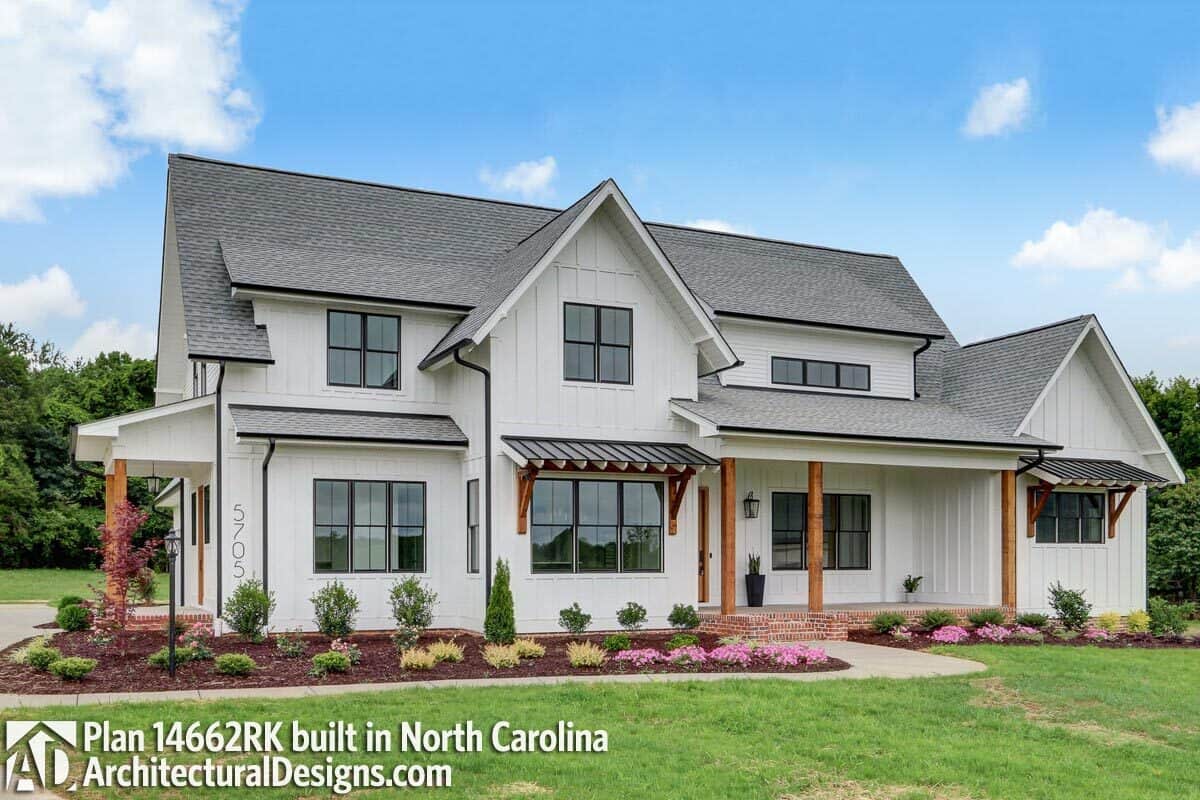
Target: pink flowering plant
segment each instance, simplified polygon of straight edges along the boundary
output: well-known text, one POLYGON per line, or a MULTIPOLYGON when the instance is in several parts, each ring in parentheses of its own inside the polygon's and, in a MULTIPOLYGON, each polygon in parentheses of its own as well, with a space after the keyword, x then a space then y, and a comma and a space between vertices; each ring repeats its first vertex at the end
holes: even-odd
POLYGON ((668 660, 669 658, 654 648, 644 648, 642 649, 632 649, 620 651, 614 656, 614 661, 632 666, 639 669, 644 669, 668 660))
POLYGON ((707 652, 701 647, 697 645, 688 645, 674 649, 666 658, 673 664, 686 667, 693 667, 701 665, 705 663, 709 660, 707 652))
POLYGON ((828 661, 827 653, 819 648, 809 648, 802 644, 768 644, 760 647, 756 650, 756 654, 761 656, 777 666, 790 667, 796 667, 808 664, 823 663, 828 661))
POLYGON ((1107 631, 1101 628, 1095 627, 1089 627, 1082 635, 1085 640, 1096 642, 1097 641, 1107 641, 1111 639, 1111 634, 1107 631))
POLYGON ((949 625, 939 628, 930 635, 932 641, 943 644, 958 644, 968 639, 970 635, 964 628, 956 625, 949 625))
POLYGON ((750 664, 753 652, 751 646, 745 643, 721 645, 708 651, 708 660, 722 665, 731 666, 746 667, 750 664))
POLYGON ((979 638, 998 643, 1004 641, 1010 637, 1010 630, 1001 625, 993 624, 988 623, 976 629, 975 633, 979 638))
POLYGON ((356 645, 341 638, 333 639, 333 641, 330 646, 330 651, 339 652, 345 654, 349 660, 351 665, 356 665, 361 661, 362 655, 361 651, 356 645))
POLYGON ((213 658, 213 653, 209 645, 214 637, 214 632, 211 624, 206 622, 199 622, 192 625, 184 632, 177 637, 177 641, 180 646, 191 648, 196 659, 205 660, 213 658))
POLYGON ((1045 634, 1041 631, 1030 626, 1016 625, 1011 634, 1011 639, 1040 643, 1045 641, 1045 634))
POLYGON ((892 638, 899 641, 911 641, 913 637, 912 631, 906 626, 902 626, 895 628, 891 633, 892 638))

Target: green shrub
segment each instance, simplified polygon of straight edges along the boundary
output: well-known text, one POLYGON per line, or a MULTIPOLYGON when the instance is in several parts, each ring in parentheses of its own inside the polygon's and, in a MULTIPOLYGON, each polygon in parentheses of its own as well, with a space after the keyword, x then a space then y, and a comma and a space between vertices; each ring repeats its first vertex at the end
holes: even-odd
MULTIPOLYGON (((167 669, 169 665, 169 648, 164 646, 147 657, 147 663, 151 666, 162 669, 167 669)), ((180 665, 202 659, 193 647, 176 647, 175 654, 176 666, 180 665)))
POLYGON ((494 669, 508 669, 517 667, 520 662, 520 657, 514 645, 492 644, 485 645, 482 655, 486 663, 494 669))
POLYGON ((445 661, 455 663, 462 662, 464 658, 464 650, 462 646, 452 641, 446 640, 439 640, 428 645, 427 651, 434 656, 435 660, 439 662, 445 661))
POLYGON ((297 631, 279 634, 276 638, 276 649, 279 654, 286 658, 297 658, 301 657, 306 653, 307 645, 302 637, 300 630, 295 630, 297 631))
POLYGON ((47 640, 45 636, 39 636, 30 640, 25 644, 10 652, 7 657, 8 661, 13 664, 29 666, 29 655, 31 650, 47 646, 47 640))
POLYGON ((971 625, 975 627, 982 627, 986 625, 1003 625, 1005 622, 1004 613, 998 609, 980 609, 969 614, 967 618, 971 625))
POLYGON ((60 610, 69 606, 81 605, 86 602, 85 598, 75 595, 64 595, 57 603, 55 607, 60 610))
POLYGON ((399 627, 392 633, 391 638, 397 653, 402 653, 408 650, 415 648, 419 641, 421 633, 420 629, 410 626, 404 625, 399 627))
POLYGON ((1092 605, 1085 600, 1083 591, 1067 589, 1057 582, 1049 588, 1049 603, 1061 625, 1068 630, 1081 631, 1086 627, 1090 616, 1092 605))
POLYGON ((57 648, 46 646, 37 646, 29 648, 26 657, 26 661, 31 668, 38 671, 46 671, 52 663, 62 658, 61 653, 57 648))
POLYGON ((930 631, 936 630, 943 627, 956 624, 958 620, 954 614, 944 609, 930 609, 923 614, 920 621, 923 628, 930 631))
POLYGON ((1045 614, 1029 612, 1031 613, 1023 613, 1016 616, 1015 621, 1017 625, 1041 630, 1049 623, 1049 617, 1045 614))
POLYGON ((892 631, 905 625, 907 618, 903 614, 896 612, 882 612, 875 615, 871 623, 872 628, 877 632, 883 634, 891 633, 892 631))
POLYGON ((327 674, 333 672, 343 673, 348 671, 351 666, 350 658, 347 654, 335 651, 326 651, 313 656, 311 660, 312 666, 309 674, 319 678, 327 674))
POLYGON ((56 616, 56 625, 63 630, 70 632, 86 630, 91 626, 91 613, 89 609, 81 605, 69 605, 59 610, 56 616))
POLYGON ((432 624, 434 615, 433 610, 438 598, 437 593, 426 587, 420 579, 415 576, 409 576, 392 584, 389 597, 393 615, 398 627, 417 628, 418 635, 432 624))
POLYGON ((665 645, 666 650, 671 651, 682 647, 698 645, 699 641, 699 637, 694 634, 686 633, 680 633, 671 637, 665 645))
POLYGON ((672 609, 668 617, 668 622, 672 627, 682 630, 688 630, 693 629, 699 626, 700 622, 699 614, 694 607, 688 604, 675 604, 672 609))
POLYGON ((577 601, 569 607, 560 610, 559 619, 559 625, 570 634, 581 635, 589 628, 593 617, 581 609, 577 601))
POLYGON ((603 666, 608 657, 600 646, 590 642, 570 642, 567 647, 568 659, 572 667, 581 668, 591 668, 603 666))
POLYGON ((629 635, 625 633, 618 633, 607 636, 604 640, 603 645, 605 649, 611 652, 617 652, 631 648, 631 639, 629 635))
POLYGON ((631 601, 618 611, 616 615, 617 620, 621 627, 629 631, 636 631, 643 627, 647 618, 647 614, 646 610, 642 605, 631 601))
POLYGON ((95 659, 78 657, 69 657, 55 661, 49 665, 49 672, 65 680, 81 680, 93 671, 98 663, 95 659))
POLYGON ((1134 610, 1129 613, 1126 622, 1126 630, 1130 633, 1144 633, 1149 631, 1150 619, 1149 615, 1143 610, 1134 610))
POLYGON ((223 674, 233 676, 241 676, 248 675, 257 668, 256 662, 248 655, 240 653, 227 653, 216 657, 215 664, 217 671, 223 674))
POLYGON ((515 615, 510 583, 510 573, 508 563, 503 559, 497 559, 494 579, 486 611, 484 626, 485 639, 490 643, 509 644, 515 639, 515 615))
POLYGON ((314 620, 318 630, 329 637, 338 638, 347 636, 354 631, 360 601, 353 592, 338 580, 334 580, 315 592, 310 599, 314 609, 314 620))
POLYGON ((222 619, 236 632, 249 641, 261 643, 264 639, 270 616, 275 607, 275 595, 264 590, 260 580, 252 578, 239 584, 225 603, 222 619))
POLYGON ((542 658, 545 654, 545 647, 533 639, 527 637, 525 638, 518 638, 513 642, 512 646, 516 651, 520 659, 542 658))
POLYGON ((1149 600, 1148 609, 1148 630, 1154 637, 1173 636, 1181 636, 1188 628, 1187 621, 1193 609, 1189 603, 1175 605, 1162 598, 1154 597, 1149 600))

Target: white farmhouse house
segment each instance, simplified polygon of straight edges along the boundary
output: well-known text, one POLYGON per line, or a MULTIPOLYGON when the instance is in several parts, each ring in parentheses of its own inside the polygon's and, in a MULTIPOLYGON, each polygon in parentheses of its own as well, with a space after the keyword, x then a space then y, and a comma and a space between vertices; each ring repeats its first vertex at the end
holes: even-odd
POLYGON ((126 475, 177 478, 160 496, 183 536, 178 600, 216 615, 238 582, 257 576, 278 596, 273 627, 312 627, 311 594, 331 579, 346 583, 361 599, 360 628, 392 628, 386 596, 397 576, 419 573, 438 594, 437 626, 480 630, 495 561, 509 562, 519 630, 554 631, 559 610, 577 601, 605 629, 628 600, 643 604, 657 627, 677 602, 699 607, 709 628, 778 637, 836 636, 902 597, 905 576, 922 576, 912 607, 1045 609, 1050 584, 1085 590, 1096 611, 1126 612, 1145 605, 1146 487, 1185 480, 1095 316, 1084 316, 973 344, 960 346, 898 258, 644 222, 611 179, 560 210, 177 156, 169 157, 159 321, 156 408, 78 426, 73 457, 105 465, 111 506, 123 498, 126 475), (764 607, 748 609, 744 577, 750 555, 762 557, 764 607))

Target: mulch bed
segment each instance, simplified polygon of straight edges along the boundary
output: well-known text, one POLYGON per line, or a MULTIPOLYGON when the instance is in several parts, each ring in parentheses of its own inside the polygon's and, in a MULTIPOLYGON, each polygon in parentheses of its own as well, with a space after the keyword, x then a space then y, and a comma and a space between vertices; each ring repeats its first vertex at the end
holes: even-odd
MULTIPOLYGON (((251 644, 232 634, 215 639, 210 647, 216 655, 237 651, 251 656, 260 667, 246 677, 230 677, 217 672, 212 661, 197 661, 178 666, 174 680, 164 670, 147 665, 146 657, 166 644, 166 634, 158 631, 126 633, 124 653, 117 642, 101 648, 88 642, 88 632, 58 633, 48 642, 65 656, 93 657, 99 662, 95 670, 82 681, 67 681, 9 661, 7 655, 17 644, 0 653, 0 686, 19 687, 20 694, 51 694, 237 688, 421 681, 470 678, 508 678, 540 676, 636 674, 642 670, 610 660, 601 668, 585 669, 571 667, 566 654, 567 643, 578 638, 601 644, 605 636, 532 636, 547 649, 544 658, 522 660, 517 668, 498 670, 489 667, 482 659, 483 638, 460 631, 427 634, 421 638, 421 646, 442 638, 453 639, 464 647, 464 660, 459 663, 443 662, 426 671, 402 671, 394 645, 386 634, 357 634, 348 638, 362 650, 362 661, 345 673, 331 673, 320 679, 308 675, 312 656, 329 648, 329 638, 318 634, 304 635, 308 650, 301 658, 286 658, 277 652, 273 635, 264 644, 251 644)), ((849 663, 831 658, 825 663, 786 668, 757 658, 749 670, 708 664, 696 668, 656 665, 646 673, 794 673, 835 671, 849 668, 849 663)), ((672 633, 645 633, 633 637, 633 648, 663 648, 672 633)), ((717 637, 700 635, 700 646, 707 649, 717 646, 717 637)))
MULTIPOLYGON (((1090 646, 1111 649, 1200 649, 1200 639, 1183 637, 1175 638, 1156 638, 1147 633, 1131 634, 1122 633, 1116 634, 1109 641, 1091 641, 1079 636, 1072 639, 1060 639, 1048 633, 1042 643, 1011 638, 999 643, 992 642, 973 636, 961 644, 996 644, 1015 647, 1044 646, 1056 646, 1079 647, 1090 646)), ((881 634, 871 630, 851 630, 848 637, 850 641, 910 650, 924 650, 934 646, 943 646, 943 643, 932 641, 928 633, 912 631, 912 638, 906 641, 893 638, 890 634, 881 634)))

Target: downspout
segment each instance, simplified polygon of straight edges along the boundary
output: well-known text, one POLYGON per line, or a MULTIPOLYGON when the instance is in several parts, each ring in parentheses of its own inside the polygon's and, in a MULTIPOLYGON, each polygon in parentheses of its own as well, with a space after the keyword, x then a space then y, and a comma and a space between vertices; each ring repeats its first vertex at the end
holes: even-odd
POLYGON ((269 560, 268 556, 269 548, 269 539, 268 535, 269 521, 268 500, 269 496, 268 481, 268 469, 276 448, 276 440, 273 436, 268 441, 268 448, 262 464, 262 584, 264 593, 269 592, 268 571, 269 560))
POLYGON ((493 479, 492 449, 491 394, 490 373, 488 369, 463 359, 460 352, 461 346, 453 351, 454 360, 457 364, 477 372, 483 376, 484 390, 484 431, 485 439, 484 452, 485 464, 484 469, 486 505, 485 530, 485 610, 490 600, 492 584, 493 479))
POLYGON ((222 564, 223 545, 222 526, 223 513, 222 498, 222 442, 223 438, 222 417, 222 389, 226 366, 222 360, 219 364, 219 370, 215 394, 216 450, 215 476, 216 490, 216 537, 217 541, 216 564, 217 573, 216 580, 216 592, 217 596, 216 615, 219 619, 222 614, 222 582, 223 577, 222 564))
POLYGON ((1045 448, 1037 448, 1038 455, 1033 461, 1020 467, 1016 470, 1015 475, 1018 476, 1035 468, 1045 461, 1045 448))
POLYGON ((913 379, 914 383, 913 394, 913 399, 919 399, 921 395, 917 389, 917 357, 926 351, 931 347, 933 339, 927 336, 925 339, 925 343, 913 352, 913 379))
POLYGON ((745 362, 740 359, 726 366, 715 369, 698 375, 696 379, 700 379, 715 375, 728 370, 744 366, 745 362))

